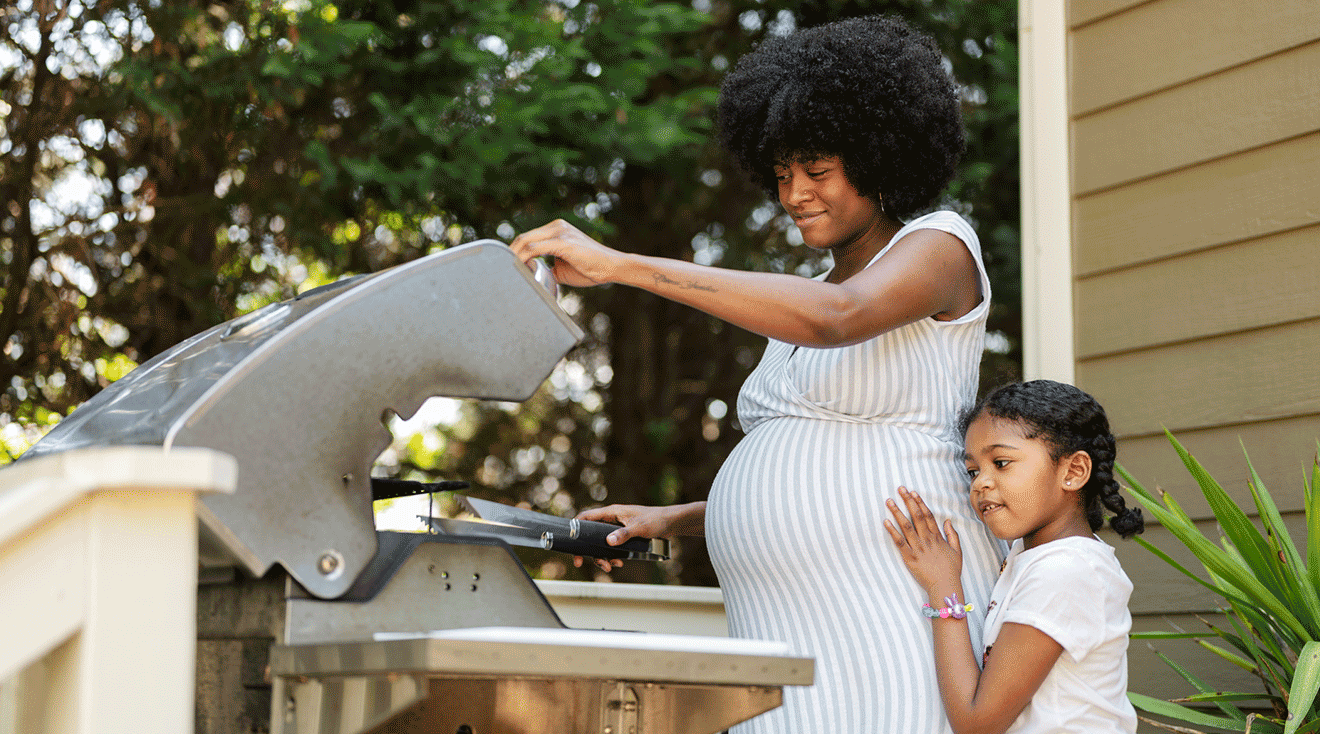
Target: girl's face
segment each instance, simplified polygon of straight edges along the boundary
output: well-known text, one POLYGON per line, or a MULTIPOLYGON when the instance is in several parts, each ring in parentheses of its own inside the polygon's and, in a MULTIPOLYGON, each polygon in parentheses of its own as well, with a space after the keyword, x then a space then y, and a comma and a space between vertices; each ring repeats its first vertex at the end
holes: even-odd
POLYGON ((831 249, 861 241, 868 234, 879 230, 885 218, 878 202, 860 194, 846 178, 841 160, 837 157, 830 156, 775 166, 780 202, 793 219, 807 245, 817 249, 831 249))
POLYGON ((1090 458, 1083 452, 1053 460, 1048 445, 1040 438, 1027 438, 1023 426, 1015 421, 996 418, 982 413, 970 424, 965 437, 965 464, 971 480, 970 497, 973 508, 996 537, 1006 540, 1022 538, 1026 548, 1073 535, 1092 535, 1079 499, 1078 491, 1089 477, 1090 458), (1079 472, 1078 465, 1085 463, 1085 473, 1079 472), (1078 454, 1087 459, 1083 462, 1078 459, 1078 454))

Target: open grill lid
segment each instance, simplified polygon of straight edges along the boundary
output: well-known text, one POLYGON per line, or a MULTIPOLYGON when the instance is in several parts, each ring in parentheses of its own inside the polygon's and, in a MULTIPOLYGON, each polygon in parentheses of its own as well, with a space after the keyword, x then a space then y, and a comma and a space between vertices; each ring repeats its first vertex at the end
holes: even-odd
POLYGON ((24 459, 94 445, 204 446, 234 455, 240 466, 236 493, 206 496, 199 507, 202 554, 219 556, 259 577, 277 562, 313 595, 332 599, 344 593, 377 551, 369 470, 392 438, 381 421, 387 410, 409 417, 431 396, 522 401, 531 396, 582 333, 504 244, 486 239, 436 253, 381 272, 345 280, 269 306, 196 335, 147 362, 88 401, 27 452, 24 459))

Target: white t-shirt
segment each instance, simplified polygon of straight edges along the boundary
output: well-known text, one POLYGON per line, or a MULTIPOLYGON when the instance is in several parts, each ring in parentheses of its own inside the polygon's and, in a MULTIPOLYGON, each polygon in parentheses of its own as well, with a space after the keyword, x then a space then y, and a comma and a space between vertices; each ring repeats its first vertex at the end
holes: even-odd
POLYGON ((1136 732, 1136 713, 1127 698, 1127 650, 1131 619, 1127 605, 1133 586, 1119 564, 1112 547, 1093 536, 1064 538, 1026 550, 1021 539, 1014 541, 990 598, 984 630, 987 657, 1004 623, 1009 622, 1032 626, 1061 644, 1064 650, 1028 705, 1007 732, 1021 734, 1084 734, 1136 732))

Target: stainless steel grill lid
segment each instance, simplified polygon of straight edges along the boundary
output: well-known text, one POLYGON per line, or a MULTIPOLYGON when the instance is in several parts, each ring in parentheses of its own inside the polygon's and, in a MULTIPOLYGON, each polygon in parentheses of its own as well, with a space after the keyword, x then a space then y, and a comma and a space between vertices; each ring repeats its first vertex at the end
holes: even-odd
POLYGON ((491 239, 446 250, 382 272, 346 280, 262 309, 198 334, 146 363, 89 400, 23 456, 34 457, 92 445, 199 446, 228 452, 239 460, 239 485, 234 495, 206 496, 200 509, 203 552, 218 554, 258 577, 278 562, 313 595, 331 599, 344 593, 377 551, 371 505, 370 468, 391 438, 381 419, 388 410, 409 417, 431 396, 522 401, 531 396, 582 333, 505 245, 491 239))

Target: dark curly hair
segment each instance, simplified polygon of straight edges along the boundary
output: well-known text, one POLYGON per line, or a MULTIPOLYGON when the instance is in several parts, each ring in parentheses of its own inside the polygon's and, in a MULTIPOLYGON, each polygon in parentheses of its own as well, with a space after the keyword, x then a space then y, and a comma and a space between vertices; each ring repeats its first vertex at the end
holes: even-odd
POLYGON ((906 218, 929 206, 952 177, 965 145, 959 97, 934 40, 894 17, 871 16, 838 21, 763 40, 756 49, 741 58, 722 84, 718 108, 720 140, 737 161, 772 196, 778 196, 774 165, 826 156, 840 157, 846 178, 861 194, 878 200, 889 217, 906 218))
POLYGON ((1078 451, 1085 451, 1092 459, 1092 468, 1089 480, 1080 492, 1084 510, 1092 531, 1100 529, 1104 523, 1104 507, 1117 514, 1110 518, 1111 528, 1125 539, 1144 530, 1144 521, 1140 508, 1127 508, 1113 474, 1116 452, 1116 443, 1103 407, 1089 394, 1073 386, 1049 380, 1036 380, 1003 385, 991 392, 961 418, 960 430, 965 436, 969 426, 981 413, 1024 425, 1026 438, 1041 438, 1049 448, 1052 459, 1057 461, 1078 451))

